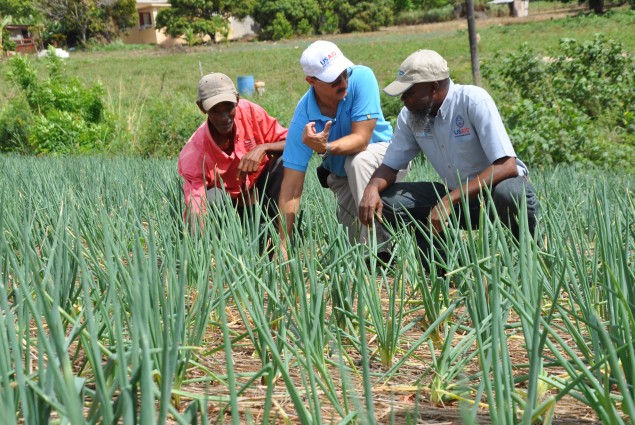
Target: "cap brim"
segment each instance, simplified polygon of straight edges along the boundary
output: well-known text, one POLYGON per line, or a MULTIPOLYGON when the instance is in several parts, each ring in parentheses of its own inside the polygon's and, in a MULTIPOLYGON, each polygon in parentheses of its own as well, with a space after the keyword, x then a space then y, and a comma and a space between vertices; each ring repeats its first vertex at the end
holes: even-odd
POLYGON ((337 79, 344 71, 350 67, 354 66, 353 62, 343 56, 339 58, 329 66, 328 66, 326 70, 320 74, 313 76, 323 82, 330 83, 337 79))
POLYGON ((206 112, 216 105, 222 102, 230 102, 236 104, 237 102, 237 95, 230 93, 225 93, 213 96, 201 101, 202 107, 206 112))
POLYGON ((387 86, 382 90, 388 95, 391 96, 398 96, 410 88, 415 83, 410 83, 394 81, 387 86))

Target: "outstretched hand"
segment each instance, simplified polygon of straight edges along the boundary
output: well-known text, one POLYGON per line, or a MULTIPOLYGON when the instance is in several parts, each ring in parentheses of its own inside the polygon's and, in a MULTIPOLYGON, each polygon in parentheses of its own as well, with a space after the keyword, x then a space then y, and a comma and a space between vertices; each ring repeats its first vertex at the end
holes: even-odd
POLYGON ((313 122, 308 123, 303 129, 302 138, 303 143, 309 147, 313 150, 318 153, 325 153, 328 140, 329 134, 332 123, 333 122, 329 121, 325 125, 323 131, 317 133, 315 129, 315 123, 313 122))

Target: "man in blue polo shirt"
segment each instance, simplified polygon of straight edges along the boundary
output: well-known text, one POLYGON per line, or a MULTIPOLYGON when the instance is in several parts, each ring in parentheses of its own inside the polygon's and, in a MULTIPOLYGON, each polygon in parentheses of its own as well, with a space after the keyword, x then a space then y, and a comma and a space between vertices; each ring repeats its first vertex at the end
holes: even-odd
MULTIPOLYGON (((502 222, 510 228, 517 238, 519 233, 517 217, 523 194, 526 200, 527 214, 530 231, 534 232, 539 204, 533 187, 527 178, 528 168, 517 157, 496 106, 489 94, 480 87, 454 84, 449 77, 447 62, 436 52, 429 50, 419 50, 408 57, 400 66, 397 79, 385 88, 384 92, 391 96, 400 96, 404 106, 399 115, 393 141, 384 158, 383 163, 372 176, 360 202, 359 217, 362 223, 370 224, 375 216, 384 217, 392 224, 411 221, 410 217, 426 226, 432 226, 437 234, 443 231, 453 208, 457 211, 461 226, 465 228, 464 215, 460 211, 462 192, 469 200, 471 224, 477 225, 481 203, 479 196, 484 185, 489 187, 496 211, 502 222), (419 152, 423 152, 442 179, 442 183, 430 182, 395 183, 396 171, 415 157, 419 152)), ((417 240, 426 267, 438 250, 431 251, 425 234, 417 232, 417 240)))
MULTIPOLYGON (((303 52, 300 62, 310 88, 298 103, 290 125, 283 157, 284 175, 281 186, 279 202, 282 222, 280 228, 283 244, 287 235, 291 235, 296 215, 299 210, 305 176, 311 156, 315 152, 323 158, 322 165, 326 175, 325 184, 335 193, 338 204, 337 219, 347 229, 350 242, 366 242, 368 229, 359 225, 357 214, 360 199, 371 175, 381 163, 392 136, 392 127, 384 118, 380 103, 379 86, 372 70, 365 66, 355 65, 345 57, 335 44, 327 41, 315 41, 303 52)), ((383 230, 377 232, 379 241, 387 239, 383 230)), ((399 178, 406 174, 400 173, 399 178)))

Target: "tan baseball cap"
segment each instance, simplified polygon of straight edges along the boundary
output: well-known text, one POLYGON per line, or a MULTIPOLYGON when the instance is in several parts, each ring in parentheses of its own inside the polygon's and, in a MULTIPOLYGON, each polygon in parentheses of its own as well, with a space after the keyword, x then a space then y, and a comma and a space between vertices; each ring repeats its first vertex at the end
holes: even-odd
POLYGON ((353 62, 346 58, 336 44, 328 41, 318 40, 307 47, 302 54, 300 61, 304 74, 310 77, 314 77, 324 82, 330 83, 337 79, 347 68, 354 66, 353 62))
POLYGON ((410 55, 400 66, 398 72, 396 80, 384 88, 384 92, 390 96, 398 96, 410 88, 414 83, 440 81, 449 78, 449 69, 446 60, 436 52, 431 50, 418 50, 410 55))
POLYGON ((206 75, 201 78, 198 84, 198 101, 200 101, 204 110, 208 111, 217 104, 223 102, 228 102, 237 103, 237 92, 233 82, 227 75, 220 73, 212 73, 206 75))

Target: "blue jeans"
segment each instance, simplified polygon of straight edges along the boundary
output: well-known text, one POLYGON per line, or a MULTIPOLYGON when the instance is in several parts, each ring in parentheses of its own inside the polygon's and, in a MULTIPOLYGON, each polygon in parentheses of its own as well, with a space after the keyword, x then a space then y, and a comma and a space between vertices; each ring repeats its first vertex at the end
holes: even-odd
MULTIPOLYGON (((445 185, 435 182, 404 182, 391 185, 381 193, 381 198, 384 205, 383 210, 383 218, 394 227, 401 224, 412 225, 414 220, 425 230, 428 226, 428 217, 432 208, 436 206, 440 199, 449 192, 445 185)), ((496 211, 502 223, 508 227, 518 240, 519 234, 519 228, 517 218, 522 196, 525 194, 529 229, 532 235, 535 235, 536 217, 539 211, 539 203, 533 186, 525 175, 507 179, 499 183, 491 189, 491 197, 496 211)), ((461 229, 478 229, 480 211, 483 203, 480 196, 469 201, 469 207, 470 226, 467 225, 465 214, 462 213, 462 203, 455 204, 454 209, 461 229)), ((414 225, 418 247, 423 252, 422 259, 424 266, 428 269, 428 256, 430 252, 428 237, 419 231, 414 225)), ((437 252, 443 257, 443 252, 437 252)))

